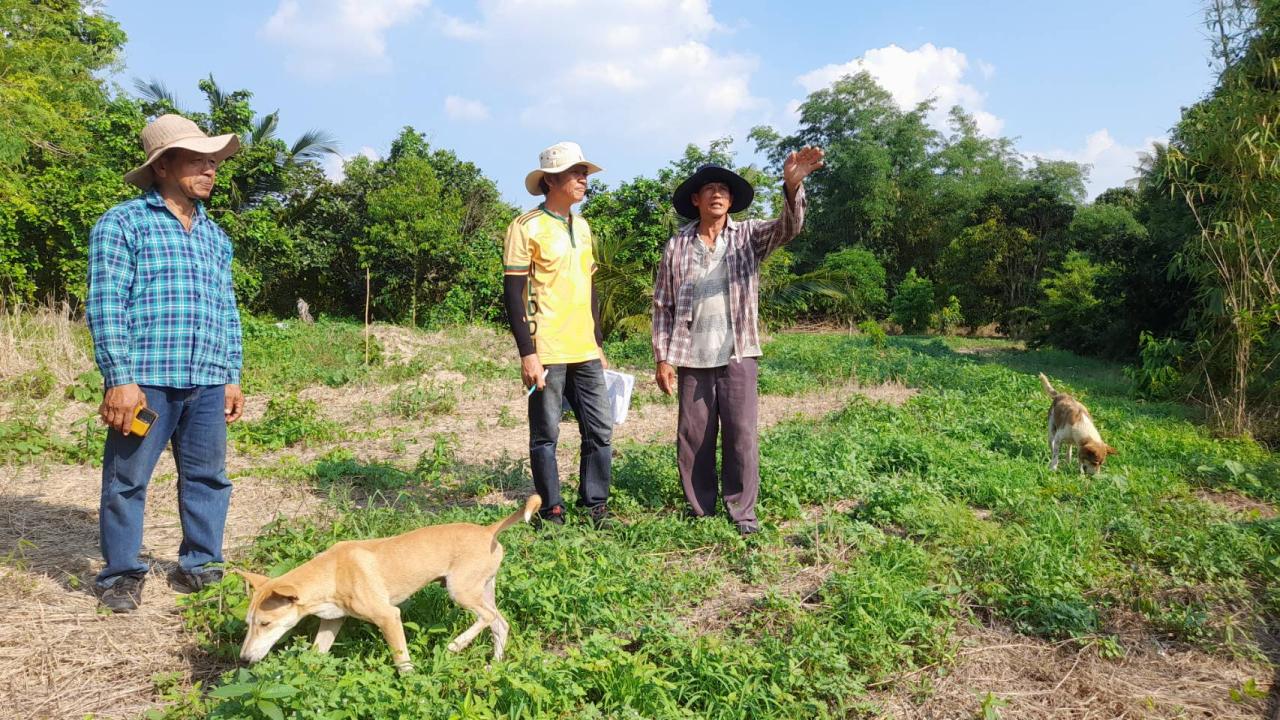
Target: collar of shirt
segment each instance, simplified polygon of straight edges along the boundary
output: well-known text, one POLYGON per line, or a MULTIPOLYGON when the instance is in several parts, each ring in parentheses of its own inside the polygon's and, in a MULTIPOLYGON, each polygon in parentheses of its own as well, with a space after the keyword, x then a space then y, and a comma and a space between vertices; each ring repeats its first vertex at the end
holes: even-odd
MULTIPOLYGON (((144 197, 147 204, 153 208, 168 211, 170 210, 161 194, 153 184, 146 192, 144 197)), ((205 218, 205 212, 202 200, 196 200, 194 203, 196 208, 193 217, 193 228, 196 222, 205 218)))

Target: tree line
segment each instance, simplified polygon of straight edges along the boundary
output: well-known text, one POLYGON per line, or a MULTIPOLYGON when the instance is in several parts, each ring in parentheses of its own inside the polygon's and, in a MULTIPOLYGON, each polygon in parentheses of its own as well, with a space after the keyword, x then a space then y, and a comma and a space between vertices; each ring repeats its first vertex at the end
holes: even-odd
MULTIPOLYGON (((1086 202, 1087 165, 1023 156, 1010 138, 986 136, 962 108, 951 108, 946 129, 931 127, 932 100, 904 109, 867 72, 844 77, 805 98, 794 133, 757 126, 746 139, 761 163, 740 165, 729 137, 687 151, 653 173, 611 187, 595 181, 582 208, 597 236, 604 323, 610 336, 646 333, 653 274, 664 242, 681 222, 668 202, 674 186, 705 161, 734 167, 760 191, 749 215, 766 216, 777 210, 781 160, 793 149, 814 144, 827 150, 827 167, 809 179, 807 230, 765 265, 761 314, 774 326, 815 321, 849 327, 883 321, 904 332, 971 332, 987 327, 1019 339, 1128 362, 1136 391, 1154 399, 1189 399, 1203 404, 1223 430, 1276 436, 1280 420, 1280 294, 1275 273, 1280 248, 1273 208, 1279 207, 1280 0, 1209 0, 1205 10, 1218 82, 1205 97, 1185 108, 1169 139, 1142 158, 1133 181, 1086 202)), ((211 76, 198 83, 205 106, 183 109, 160 83, 138 81, 130 93, 103 80, 117 65, 126 34, 107 14, 86 12, 77 0, 0 0, 7 41, 0 45, 0 294, 7 302, 83 298, 88 230, 105 209, 136 194, 121 175, 143 161, 136 137, 148 118, 179 111, 211 134, 237 133, 244 147, 223 165, 209 211, 234 240, 236 291, 244 308, 257 313, 290 314, 298 298, 329 315, 360 317, 367 299, 376 318, 421 326, 493 321, 500 317, 501 233, 520 209, 507 204, 481 169, 406 126, 383 159, 354 157, 338 181, 325 177, 320 161, 337 147, 321 130, 288 142, 277 135, 279 111, 261 113, 248 89, 224 90, 211 76)))

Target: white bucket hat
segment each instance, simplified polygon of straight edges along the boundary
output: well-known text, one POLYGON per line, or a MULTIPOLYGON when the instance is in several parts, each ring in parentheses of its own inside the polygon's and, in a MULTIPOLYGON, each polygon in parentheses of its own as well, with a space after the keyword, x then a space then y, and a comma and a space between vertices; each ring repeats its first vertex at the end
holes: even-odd
POLYGON ((149 123, 142 131, 140 135, 144 151, 147 157, 146 162, 125 175, 125 180, 143 189, 150 187, 155 180, 151 164, 167 150, 178 148, 190 150, 202 154, 211 154, 221 161, 235 153, 239 148, 239 139, 234 133, 209 138, 192 120, 175 114, 166 114, 149 123))
POLYGON ((602 168, 597 165, 586 160, 579 145, 572 142, 559 142, 543 150, 539 155, 539 168, 530 172, 526 177, 525 184, 527 191, 532 195, 540 195, 544 193, 539 186, 539 181, 547 174, 557 174, 565 171, 579 164, 586 165, 588 174, 601 172, 602 168))

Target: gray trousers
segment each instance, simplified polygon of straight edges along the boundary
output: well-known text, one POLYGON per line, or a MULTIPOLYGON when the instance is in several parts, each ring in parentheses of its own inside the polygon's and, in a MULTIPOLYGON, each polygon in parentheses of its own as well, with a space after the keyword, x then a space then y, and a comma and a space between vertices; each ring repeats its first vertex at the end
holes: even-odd
POLYGON ((715 368, 678 368, 679 408, 677 434, 678 467, 685 496, 695 516, 714 515, 721 487, 727 513, 735 523, 757 526, 755 508, 759 487, 758 388, 758 363, 756 358, 743 358, 715 368), (723 455, 719 477, 716 471, 717 434, 722 435, 723 455))

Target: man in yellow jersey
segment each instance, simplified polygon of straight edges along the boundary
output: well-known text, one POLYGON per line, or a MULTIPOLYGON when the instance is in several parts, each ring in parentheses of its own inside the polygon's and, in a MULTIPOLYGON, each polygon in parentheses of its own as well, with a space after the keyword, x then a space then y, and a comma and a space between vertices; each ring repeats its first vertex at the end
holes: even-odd
POLYGON ((578 506, 585 508, 593 526, 605 525, 611 472, 613 420, 603 374, 606 365, 592 276, 596 268, 588 223, 571 209, 586 196, 587 176, 602 169, 585 159, 578 144, 563 141, 544 150, 539 157, 539 168, 527 174, 525 185, 531 195, 544 195, 542 204, 517 218, 508 227, 504 249, 504 305, 521 358, 521 374, 526 388, 533 388, 528 400, 531 469, 535 487, 542 500, 541 517, 544 522, 564 524, 564 513, 556 457, 562 399, 567 399, 577 418, 582 439, 578 506))

